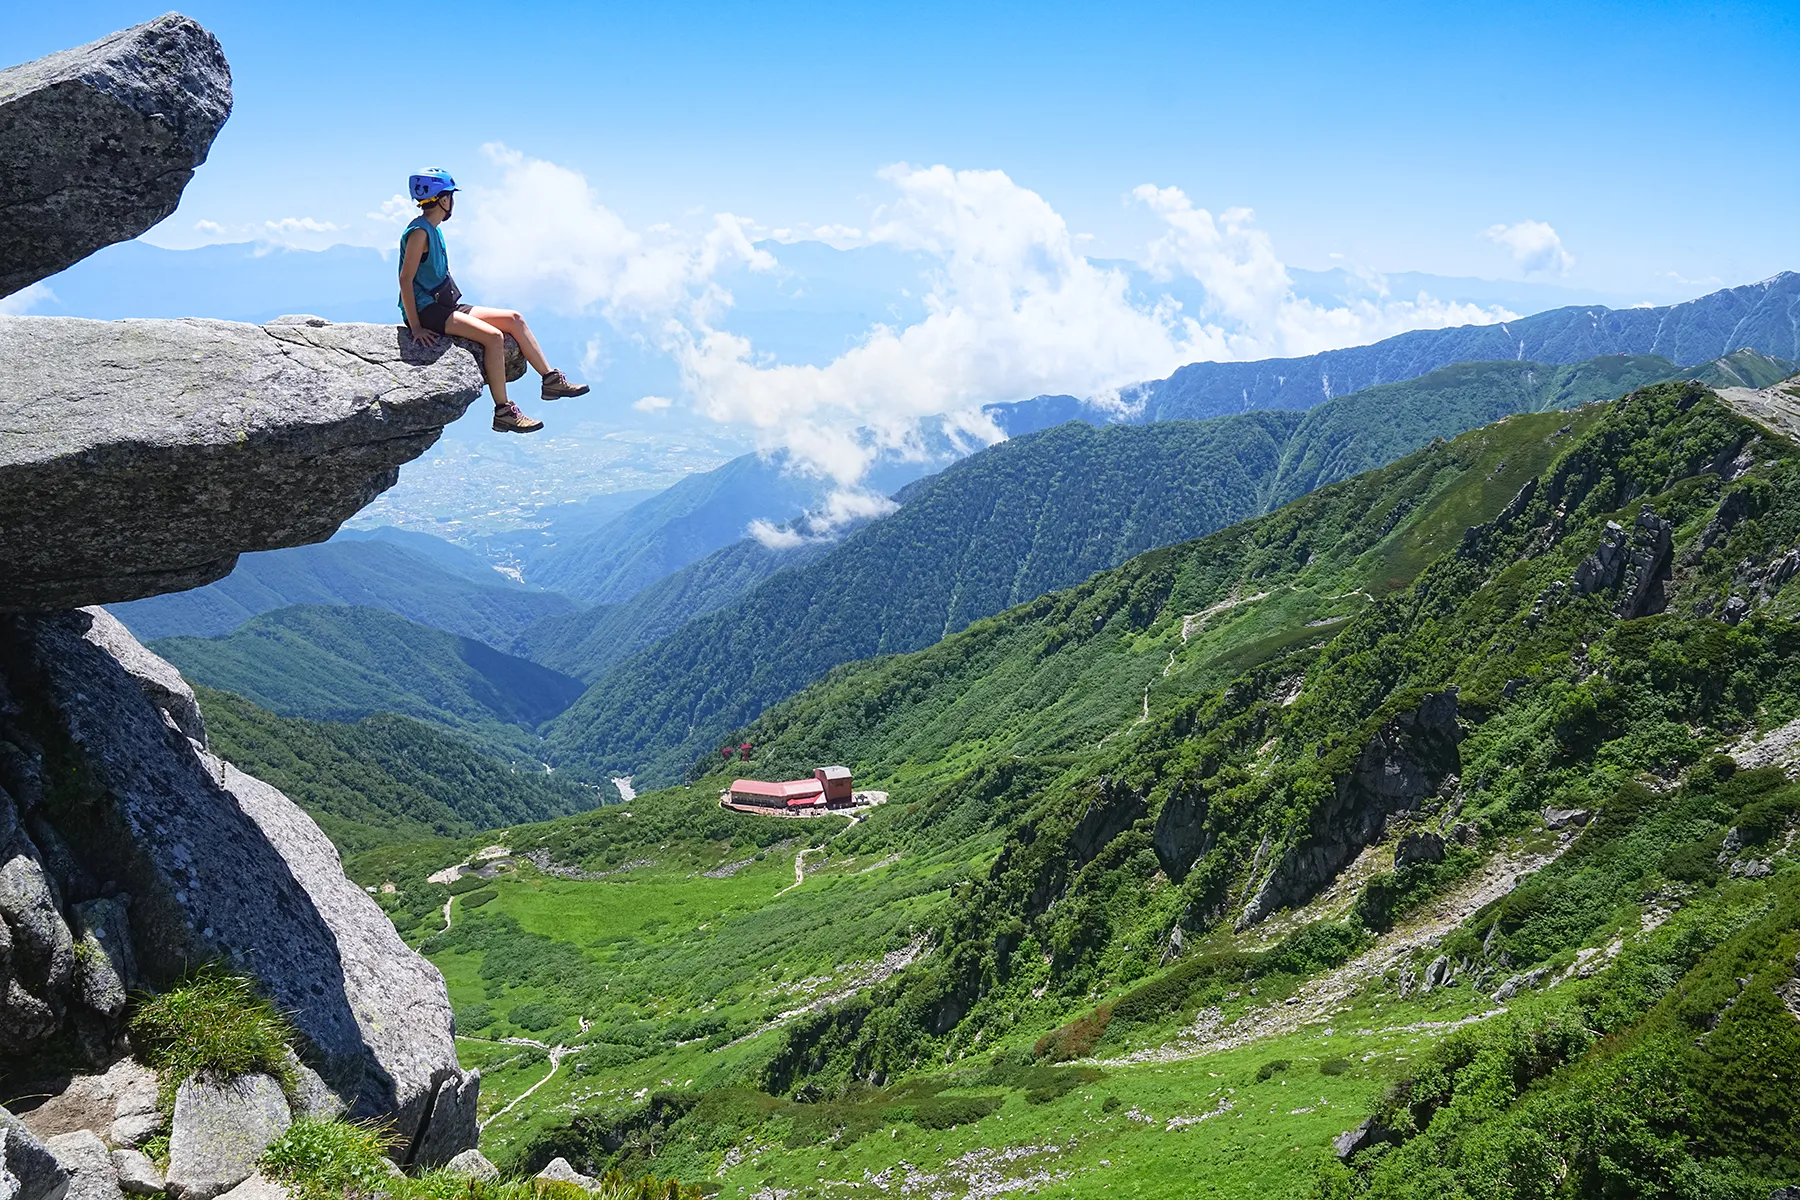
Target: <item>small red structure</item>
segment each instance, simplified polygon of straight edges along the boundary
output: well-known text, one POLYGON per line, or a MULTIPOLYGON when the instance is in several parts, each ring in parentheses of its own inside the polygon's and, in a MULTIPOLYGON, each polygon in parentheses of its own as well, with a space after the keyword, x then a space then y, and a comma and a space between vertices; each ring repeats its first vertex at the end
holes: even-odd
POLYGON ((797 810, 848 807, 854 803, 851 771, 841 766, 816 768, 813 779, 779 782, 738 779, 731 784, 724 799, 734 807, 744 806, 772 810, 797 810))

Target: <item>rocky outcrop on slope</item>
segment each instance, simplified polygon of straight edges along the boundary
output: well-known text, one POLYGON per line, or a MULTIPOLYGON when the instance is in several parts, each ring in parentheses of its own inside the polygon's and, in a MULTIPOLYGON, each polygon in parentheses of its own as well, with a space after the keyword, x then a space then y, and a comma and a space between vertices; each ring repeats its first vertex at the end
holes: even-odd
MULTIPOLYGON (((170 985, 200 965, 217 962, 250 976, 302 1036, 295 1099, 302 1113, 391 1121, 401 1161, 430 1166, 474 1145, 479 1075, 459 1070, 447 993, 438 971, 403 944, 377 904, 345 877, 336 851, 314 822, 277 790, 212 755, 192 689, 103 610, 87 606, 193 586, 227 574, 239 553, 322 540, 382 489, 480 394, 480 351, 452 339, 426 350, 396 328, 288 316, 261 327, 207 320, 109 322, 0 317, 0 732, 0 1075, 84 1059, 98 1069, 119 1058, 129 994, 170 985)), ((230 110, 230 73, 210 33, 174 15, 0 75, 0 295, 166 216, 230 110)), ((113 1161, 164 1129, 164 1116, 118 1066, 17 1093, 54 1097, 29 1111, 31 1129, 68 1153, 62 1174, 19 1183, 45 1148, 0 1118, 0 1196, 117 1195, 127 1174, 147 1187, 137 1160, 113 1161)), ((195 1104, 176 1104, 171 1192, 206 1197, 232 1185, 291 1114, 288 1096, 255 1084, 263 1117, 230 1161, 194 1152, 195 1104)), ((508 378, 525 368, 509 346, 508 378)))
POLYGON ((88 44, 0 72, 0 203, 0 297, 63 269, 107 245, 137 236, 172 213, 196 167, 205 162, 211 143, 232 110, 231 73, 215 37, 187 17, 171 14, 88 44))
MULTIPOLYGON (((211 582, 230 572, 239 553, 321 541, 396 479, 399 467, 424 452, 481 392, 480 352, 449 338, 426 350, 396 326, 331 323, 315 317, 282 318, 263 327, 211 320, 91 321, 71 318, 0 317, 0 523, 0 611, 43 611, 133 599, 211 582)), ((509 363, 509 376, 524 372, 523 359, 509 363)))
POLYGON ((1607 521, 1599 548, 1578 565, 1571 585, 1578 595, 1592 595, 1606 590, 1618 593, 1616 612, 1622 618, 1630 619, 1661 611, 1666 601, 1665 586, 1672 568, 1673 524, 1647 508, 1640 512, 1630 532, 1615 522, 1607 521))
POLYGON ((216 758, 193 736, 193 694, 167 664, 145 650, 102 609, 0 621, 0 826, 9 829, 0 913, 11 953, 0 953, 0 988, 8 1006, 6 1054, 23 1055, 70 1031, 95 1059, 112 1053, 120 1006, 113 987, 92 987, 95 976, 124 988, 165 986, 199 963, 221 960, 255 977, 308 1042, 320 1074, 356 1117, 393 1119, 402 1136, 439 1162, 472 1144, 477 1078, 457 1068, 448 998, 439 972, 404 945, 378 906, 344 876, 337 852, 312 820, 279 791, 216 758), (91 948, 77 956, 78 935, 91 948))
POLYGON ((1333 795, 1312 812, 1306 825, 1264 878, 1239 919, 1238 928, 1247 928, 1282 908, 1305 903, 1368 846, 1383 837, 1389 815, 1419 811, 1460 768, 1457 692, 1452 689, 1426 696, 1417 709, 1391 718, 1364 747, 1353 768, 1337 779, 1333 795))

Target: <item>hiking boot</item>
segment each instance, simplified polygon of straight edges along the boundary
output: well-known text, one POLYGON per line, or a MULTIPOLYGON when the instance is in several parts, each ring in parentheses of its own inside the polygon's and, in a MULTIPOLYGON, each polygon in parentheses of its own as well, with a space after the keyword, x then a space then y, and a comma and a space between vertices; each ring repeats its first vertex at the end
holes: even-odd
POLYGON ((590 390, 589 385, 577 385, 570 382, 560 370, 552 370, 542 377, 541 398, 546 401, 553 401, 561 398, 585 396, 590 390))
POLYGON ((540 430, 544 427, 543 422, 525 416, 517 406, 509 402, 502 406, 496 406, 492 428, 496 432, 531 433, 540 430))

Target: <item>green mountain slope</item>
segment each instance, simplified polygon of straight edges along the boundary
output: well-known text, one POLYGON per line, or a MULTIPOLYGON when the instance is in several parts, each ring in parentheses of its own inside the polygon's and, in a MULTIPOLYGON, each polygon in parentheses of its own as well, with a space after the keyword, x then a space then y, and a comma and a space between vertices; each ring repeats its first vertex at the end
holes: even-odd
POLYGON ((1322 640, 1377 598, 1407 587, 1425 564, 1457 543, 1465 527, 1490 517, 1600 415, 1598 406, 1576 412, 1521 415, 1429 447, 1381 470, 1325 487, 1272 514, 1182 545, 1152 551, 1080 585, 999 614, 920 652, 847 665, 819 684, 769 710, 736 740, 754 743, 759 761, 775 772, 837 757, 879 777, 933 780, 958 775, 980 756, 1080 754, 1133 729, 1183 695, 1226 682, 1263 657, 1322 640), (1123 609, 1141 613, 1154 600, 1162 626, 1125 639, 1100 634, 1123 609))
POLYGON ((593 778, 625 773, 660 783, 675 779, 733 728, 841 663, 880 654, 920 649, 972 622, 1118 563, 1143 550, 1184 540, 1267 510, 1291 496, 1511 412, 1560 407, 1614 394, 1676 371, 1666 359, 1613 357, 1563 368, 1516 362, 1467 364, 1321 405, 1307 413, 1256 413, 1202 422, 1096 428, 1075 422, 998 445, 906 490, 899 511, 848 537, 827 556, 770 579, 737 603, 695 621, 595 676, 592 689, 546 732, 557 760, 593 778))
POLYGON ((531 582, 591 603, 618 604, 659 579, 743 537, 749 521, 758 517, 778 524, 798 515, 820 497, 820 482, 787 472, 782 462, 747 453, 712 471, 696 474, 632 507, 591 533, 537 554, 529 565, 531 582))
POLYGON ((652 584, 619 605, 601 605, 542 618, 519 631, 508 649, 518 655, 591 682, 614 664, 679 629, 686 622, 735 602, 778 571, 807 564, 829 552, 833 545, 826 540, 809 541, 790 548, 773 549, 750 537, 723 547, 652 584))
POLYGON ((350 724, 277 716, 234 694, 197 688, 213 750, 235 765, 275 785, 313 816, 344 855, 390 843, 434 837, 464 837, 480 831, 571 814, 594 807, 601 799, 593 790, 532 768, 518 768, 473 750, 459 740, 411 718, 381 713, 350 724))
MULTIPOLYGON (((1742 771, 1708 756, 1743 732, 1800 716, 1800 652, 1787 551, 1800 540, 1800 455, 1693 385, 1674 384, 1585 412, 1561 439, 1534 417, 1503 425, 1516 448, 1547 440, 1553 459, 1502 503, 1484 456, 1467 461, 1435 504, 1425 487, 1392 531, 1378 506, 1452 444, 1349 483, 1239 529, 1151 555, 897 663, 860 665, 768 717, 756 731, 765 762, 854 757, 882 720, 899 736, 958 700, 934 668, 1003 644, 988 667, 1047 681, 1055 659, 1069 667, 1039 700, 1079 693, 1107 675, 1154 680, 1145 717, 1116 710, 1113 735, 1057 755, 1027 757, 972 703, 959 744, 912 743, 950 778, 932 793, 941 813, 988 805, 1007 813, 1007 845, 943 920, 939 961, 798 1024, 763 1077, 776 1090, 906 1069, 1006 1035, 1036 996, 1078 997, 1075 1019, 1033 1044, 1040 1056, 1108 1056, 1166 1038, 1211 1004, 1256 1025, 1245 981, 1313 1003, 1292 981, 1329 970, 1505 861, 1530 876, 1523 887, 1467 894, 1461 918, 1350 983, 1392 1003, 1459 979, 1477 1024, 1401 1071, 1352 1165, 1323 1172, 1326 1194, 1513 1196, 1562 1173, 1570 1195, 1760 1194, 1800 1169, 1791 1117, 1800 1026, 1787 999, 1795 990, 1798 789, 1778 771, 1742 771), (1430 834, 1438 860, 1393 867, 1401 836, 1430 834), (1234 638, 1194 636, 1195 615, 1212 610, 1234 638), (1022 772, 1038 777, 1022 807, 1007 790, 1022 772), (827 708, 842 714, 837 733, 811 726, 827 708), (1379 854, 1356 876, 1339 875, 1368 850, 1379 854), (1515 1016, 1487 1000, 1506 983, 1515 1016), (1323 594, 1362 582, 1373 597, 1323 594), (976 744, 957 771, 943 756, 976 744)), ((870 770, 877 783, 921 767, 910 755, 870 770)))
POLYGON ((1740 349, 1722 357, 1682 372, 1680 378, 1692 379, 1712 387, 1735 387, 1766 388, 1800 371, 1800 362, 1770 356, 1751 349, 1740 349))
POLYGON ((369 537, 243 555, 229 577, 204 587, 110 606, 111 611, 142 640, 174 636, 210 637, 229 632, 257 614, 294 605, 351 605, 384 609, 409 619, 504 648, 533 620, 574 610, 576 605, 564 596, 516 585, 458 548, 423 535, 384 531, 403 540, 369 537))
POLYGON ((484 1084, 487 1151, 529 1169, 561 1154, 583 1171, 619 1167, 745 1188, 852 1197, 878 1181, 907 1194, 1450 1196, 1767 1196, 1800 1178, 1793 1114, 1800 1036, 1800 758, 1800 449, 1686 383, 1568 412, 1517 415, 1209 536, 1156 551, 908 654, 848 665, 755 722, 757 775, 843 760, 889 799, 857 819, 776 820, 720 811, 715 792, 740 764, 621 806, 508 831, 517 859, 462 901, 423 876, 478 849, 479 839, 373 851, 351 865, 360 882, 396 881, 383 906, 443 971, 484 1084), (521 1055, 506 1035, 573 1047, 580 1073, 521 1055))
POLYGON ((580 692, 580 683, 545 667, 501 653, 478 641, 432 628, 374 608, 296 606, 264 613, 219 638, 166 638, 150 644, 195 683, 241 695, 276 714, 326 721, 352 721, 378 713, 397 713, 450 730, 484 749, 536 757, 540 741, 529 731, 558 713, 580 692))

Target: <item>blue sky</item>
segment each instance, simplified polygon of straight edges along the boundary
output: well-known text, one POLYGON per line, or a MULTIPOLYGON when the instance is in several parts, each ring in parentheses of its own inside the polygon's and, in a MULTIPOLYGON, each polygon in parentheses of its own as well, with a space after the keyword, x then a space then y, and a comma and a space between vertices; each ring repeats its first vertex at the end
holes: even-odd
MULTIPOLYGON (((302 6, 192 0, 183 9, 219 34, 236 72, 237 110, 172 226, 206 218, 228 227, 284 216, 347 225, 389 196, 413 165, 434 162, 479 175, 481 144, 492 142, 575 169, 634 227, 728 210, 772 227, 864 224, 885 193, 874 172, 892 163, 997 169, 1044 197, 1100 254, 1131 255, 1150 229, 1144 212, 1122 200, 1138 184, 1178 187, 1203 208, 1252 207, 1286 263, 1319 269, 1347 260, 1377 269, 1518 278, 1521 267, 1481 231, 1530 219, 1553 226, 1574 262, 1560 279, 1576 286, 1661 299, 1695 291, 1679 280, 1745 282, 1800 263, 1800 233, 1793 218, 1800 124, 1784 67, 1800 60, 1800 7, 1791 4, 987 5, 781 6, 314 2, 302 6)), ((0 57, 17 62, 155 15, 165 2, 8 4, 0 57)), ((171 227, 157 237, 177 245, 195 232, 171 227)))
MULTIPOLYGON (((1668 303, 1800 266, 1800 136, 1788 68, 1800 58, 1800 25, 1793 4, 1171 5, 783 6, 312 2, 302 6, 193 0, 184 10, 218 34, 234 69, 235 110, 175 215, 145 236, 160 248, 254 242, 258 249, 208 260, 209 315, 260 319, 303 303, 294 280, 318 280, 319 312, 340 319, 393 319, 391 268, 367 252, 269 267, 267 248, 392 247, 412 210, 399 194, 410 170, 442 164, 466 186, 447 234, 457 277, 472 300, 528 310, 557 362, 597 385, 587 411, 609 429, 635 423, 786 452, 853 499, 873 454, 916 445, 925 426, 992 440, 982 405, 1054 392, 1098 399, 1196 360, 1298 356, 1419 328, 1496 321, 1562 303, 1668 303)), ((130 276, 202 275, 201 257, 162 264, 143 246, 111 248, 4 308, 91 316, 174 315, 106 305, 130 276)), ((22 61, 157 15, 161 3, 0 4, 0 61, 22 61)))

